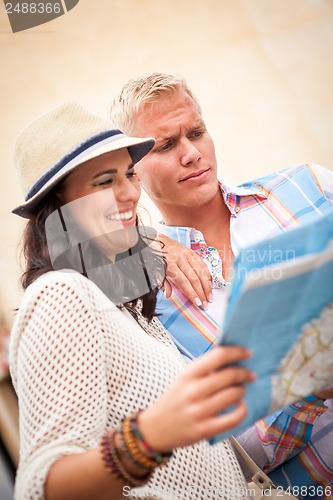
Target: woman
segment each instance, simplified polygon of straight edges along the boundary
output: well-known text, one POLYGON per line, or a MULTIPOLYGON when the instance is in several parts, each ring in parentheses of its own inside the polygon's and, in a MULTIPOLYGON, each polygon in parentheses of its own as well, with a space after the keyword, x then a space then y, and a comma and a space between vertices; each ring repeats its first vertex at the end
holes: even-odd
POLYGON ((29 219, 24 236, 26 268, 22 281, 25 294, 12 330, 10 350, 10 368, 20 407, 20 456, 15 493, 17 499, 115 499, 129 496, 133 498, 242 498, 246 496, 244 480, 230 445, 226 441, 211 447, 205 440, 238 424, 245 417, 244 384, 254 379, 247 369, 230 365, 247 358, 250 354, 241 347, 218 348, 187 366, 166 332, 153 317, 158 283, 162 281, 163 261, 148 238, 143 238, 137 230, 137 206, 141 190, 133 166, 154 146, 154 140, 130 138, 113 129, 109 123, 93 115, 76 103, 67 103, 37 119, 20 134, 15 148, 16 162, 26 195, 24 203, 12 212, 29 219), (233 409, 222 415, 218 415, 233 404, 233 409))

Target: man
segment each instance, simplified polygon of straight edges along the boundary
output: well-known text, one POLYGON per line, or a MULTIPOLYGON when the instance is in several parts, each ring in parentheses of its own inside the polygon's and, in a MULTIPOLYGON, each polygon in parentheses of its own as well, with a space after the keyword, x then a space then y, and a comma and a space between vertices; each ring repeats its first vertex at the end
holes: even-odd
MULTIPOLYGON (((317 165, 302 165, 232 188, 217 181, 217 164, 213 142, 205 126, 199 104, 183 79, 163 74, 154 74, 147 77, 128 82, 113 102, 111 114, 116 125, 127 134, 145 137, 153 136, 156 140, 155 148, 137 165, 136 171, 143 187, 159 209, 164 219, 163 233, 199 254, 212 273, 212 290, 201 292, 208 300, 200 300, 200 280, 196 275, 193 287, 197 294, 191 295, 191 304, 182 290, 174 284, 170 300, 162 298, 159 305, 160 320, 169 331, 182 353, 191 359, 203 353, 214 344, 222 315, 221 306, 226 300, 226 287, 231 279, 233 258, 241 248, 317 217, 333 208, 333 173, 317 165)), ((333 447, 333 404, 331 392, 322 392, 291 405, 284 411, 262 421, 238 438, 259 465, 272 472, 275 482, 285 487, 315 485, 317 497, 303 488, 303 498, 326 498, 317 487, 333 485, 333 455, 331 451, 333 447)))

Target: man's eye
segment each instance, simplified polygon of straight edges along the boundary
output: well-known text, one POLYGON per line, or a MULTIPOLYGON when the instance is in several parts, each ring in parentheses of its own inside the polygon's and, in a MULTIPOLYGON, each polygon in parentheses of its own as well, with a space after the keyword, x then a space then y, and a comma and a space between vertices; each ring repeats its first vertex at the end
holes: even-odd
POLYGON ((199 131, 194 131, 191 135, 190 137, 197 138, 201 137, 203 135, 203 131, 201 131, 197 130, 199 131))
POLYGON ((172 148, 172 144, 173 143, 169 142, 165 144, 160 147, 155 151, 159 152, 163 152, 167 151, 172 148))

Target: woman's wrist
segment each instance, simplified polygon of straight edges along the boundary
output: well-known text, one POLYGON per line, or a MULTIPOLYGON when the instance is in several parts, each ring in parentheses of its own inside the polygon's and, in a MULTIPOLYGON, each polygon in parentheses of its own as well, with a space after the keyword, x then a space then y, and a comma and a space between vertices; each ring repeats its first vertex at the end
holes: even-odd
POLYGON ((154 449, 146 440, 139 427, 138 418, 145 412, 139 412, 124 419, 118 429, 108 430, 103 436, 101 442, 101 452, 104 463, 109 472, 132 486, 141 486, 148 481, 153 471, 171 458, 173 452, 166 452, 154 449))
POLYGON ((167 445, 162 443, 160 438, 164 433, 157 427, 156 422, 158 422, 158 418, 150 418, 150 410, 146 410, 138 413, 137 421, 138 427, 143 437, 156 452, 163 453, 168 453, 172 451, 167 445))
POLYGON ((141 430, 141 425, 140 427, 139 421, 140 415, 144 412, 140 411, 133 417, 128 419, 131 425, 131 429, 133 434, 137 440, 140 450, 151 459, 156 462, 160 465, 164 463, 171 458, 172 454, 172 450, 165 451, 161 451, 151 445, 151 443, 147 441, 141 430))

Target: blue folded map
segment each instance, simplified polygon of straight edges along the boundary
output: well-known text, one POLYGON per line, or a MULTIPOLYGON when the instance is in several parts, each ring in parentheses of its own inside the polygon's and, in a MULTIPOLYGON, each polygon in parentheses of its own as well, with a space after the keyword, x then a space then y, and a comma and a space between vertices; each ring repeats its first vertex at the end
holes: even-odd
POLYGON ((321 389, 333 387, 333 209, 318 219, 242 250, 235 261, 234 270, 234 277, 218 343, 222 345, 242 345, 248 347, 253 353, 252 358, 243 363, 256 373, 258 378, 254 383, 248 384, 245 399, 249 414, 240 426, 211 440, 214 443, 246 428, 261 418, 301 398, 321 389))

